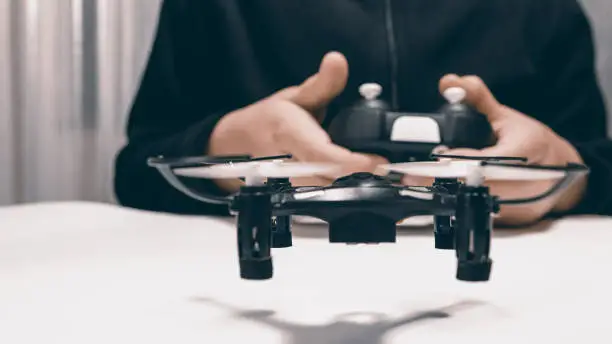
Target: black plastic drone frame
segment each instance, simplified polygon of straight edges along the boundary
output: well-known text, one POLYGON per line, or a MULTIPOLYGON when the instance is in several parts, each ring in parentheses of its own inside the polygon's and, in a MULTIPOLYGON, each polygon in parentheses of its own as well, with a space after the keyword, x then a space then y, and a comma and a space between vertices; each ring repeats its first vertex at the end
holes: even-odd
POLYGON ((454 178, 435 178, 433 185, 422 187, 398 185, 389 179, 368 173, 355 173, 335 180, 331 185, 320 187, 292 187, 289 178, 245 179, 245 183, 236 194, 225 197, 208 195, 187 187, 173 171, 178 168, 291 158, 282 156, 253 159, 247 156, 221 157, 195 157, 180 159, 153 158, 148 161, 149 165, 158 169, 168 182, 186 195, 203 202, 217 204, 227 204, 231 212, 237 215, 238 254, 241 279, 263 280, 273 278, 272 249, 292 246, 291 217, 297 215, 314 217, 329 223, 329 242, 334 243, 359 244, 396 243, 396 228, 400 221, 415 216, 430 215, 434 217, 434 231, 435 249, 455 250, 457 261, 456 279, 463 281, 489 281, 492 264, 490 253, 493 214, 498 213, 501 205, 515 205, 535 202, 552 195, 566 187, 580 176, 588 172, 588 168, 582 165, 554 166, 529 165, 521 158, 487 157, 461 157, 434 155, 434 159, 453 159, 457 158, 478 160, 481 167, 493 166, 517 169, 561 171, 565 175, 545 192, 537 196, 521 199, 502 199, 490 194, 488 186, 483 185, 484 178, 474 178, 464 181, 454 178), (518 161, 515 164, 501 161, 518 161))

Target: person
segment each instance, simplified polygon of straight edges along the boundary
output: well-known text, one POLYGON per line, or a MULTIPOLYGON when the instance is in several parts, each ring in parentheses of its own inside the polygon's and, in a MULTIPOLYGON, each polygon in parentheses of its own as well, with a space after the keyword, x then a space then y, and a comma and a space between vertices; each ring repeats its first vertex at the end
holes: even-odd
MULTIPOLYGON (((489 118, 499 143, 481 151, 459 150, 447 153, 461 153, 527 157, 531 163, 549 164, 584 163, 590 167, 591 173, 558 196, 528 206, 504 206, 496 221, 505 225, 526 225, 552 215, 581 214, 612 215, 612 143, 607 136, 606 108, 596 77, 592 27, 577 0, 530 1, 376 0, 315 0, 307 1, 167 0, 162 3, 157 30, 150 56, 130 113, 127 128, 128 142, 116 156, 115 193, 121 205, 142 209, 185 214, 228 215, 228 207, 197 202, 173 188, 147 161, 148 157, 247 154, 254 156, 292 154, 296 161, 334 162, 343 166, 343 172, 372 171, 385 160, 381 157, 353 152, 332 143, 324 128, 337 110, 359 99, 358 86, 369 81, 379 83, 389 104, 404 111, 432 112, 444 104, 440 92, 455 85, 466 89, 468 102, 489 118)), ((545 182, 499 182, 487 184, 501 197, 530 196, 551 186, 545 182)), ((239 181, 198 181, 197 187, 218 195, 234 191, 239 181)), ((296 180, 296 184, 324 185, 337 176, 329 175, 307 180, 296 180)))

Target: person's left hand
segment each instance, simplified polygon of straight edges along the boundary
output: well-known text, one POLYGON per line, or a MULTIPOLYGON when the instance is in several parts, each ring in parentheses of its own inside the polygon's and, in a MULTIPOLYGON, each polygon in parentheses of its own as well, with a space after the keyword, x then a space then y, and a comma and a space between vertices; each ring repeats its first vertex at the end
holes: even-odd
MULTIPOLYGON (((582 159, 574 147, 566 140, 558 135, 550 128, 533 118, 499 103, 486 85, 479 77, 471 76, 460 77, 456 75, 448 75, 440 80, 440 93, 451 87, 460 87, 466 90, 466 100, 480 112, 488 117, 497 138, 496 145, 482 150, 460 149, 449 150, 442 153, 451 155, 524 157, 528 159, 528 163, 547 165, 565 165, 569 163, 583 163, 582 159)), ((496 222, 505 225, 527 225, 538 221, 550 213, 562 213, 571 210, 580 200, 586 184, 586 180, 580 180, 564 191, 535 203, 520 205, 503 205, 496 222)), ((497 181, 485 182, 490 188, 492 194, 503 198, 522 198, 535 196, 544 192, 558 181, 497 181)), ((407 175, 405 182, 412 184, 415 180, 407 175)))

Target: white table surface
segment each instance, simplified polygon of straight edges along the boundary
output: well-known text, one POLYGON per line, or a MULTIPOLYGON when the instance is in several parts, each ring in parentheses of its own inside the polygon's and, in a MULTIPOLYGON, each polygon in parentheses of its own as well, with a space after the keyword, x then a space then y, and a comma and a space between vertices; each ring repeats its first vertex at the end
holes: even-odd
POLYGON ((404 229, 398 243, 375 246, 347 246, 327 243, 323 225, 296 226, 295 247, 274 250, 275 278, 264 282, 243 281, 238 276, 235 235, 232 220, 147 213, 106 205, 86 203, 55 203, 0 208, 0 343, 118 344, 123 343, 276 343, 315 344, 338 343, 364 344, 387 343, 612 343, 611 317, 612 301, 612 219, 591 217, 570 218, 529 229, 497 232, 492 248, 494 267, 491 282, 475 284, 460 282, 454 279, 456 261, 452 251, 435 251, 430 229, 404 229))

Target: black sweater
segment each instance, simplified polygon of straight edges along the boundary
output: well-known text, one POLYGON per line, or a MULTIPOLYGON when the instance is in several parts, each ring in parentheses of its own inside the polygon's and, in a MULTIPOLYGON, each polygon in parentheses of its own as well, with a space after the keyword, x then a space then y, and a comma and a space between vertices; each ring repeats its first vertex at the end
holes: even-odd
MULTIPOLYGON (((382 85, 392 104, 405 111, 435 111, 442 103, 437 82, 446 73, 479 75, 502 103, 538 119, 575 145, 591 169, 587 196, 575 212, 612 215, 612 142, 606 136, 606 111, 596 77, 591 27, 576 0, 345 0, 165 0, 162 6, 154 44, 129 116, 127 144, 116 158, 115 193, 120 203, 126 206, 163 212, 225 215, 228 207, 207 205, 188 198, 169 185, 156 170, 147 166, 147 158, 160 155, 169 156, 202 155, 206 150, 210 134, 217 121, 228 112, 254 102, 282 88, 299 84, 317 70, 322 57, 329 51, 341 51, 348 59, 350 70, 349 85, 331 106, 329 114, 358 97, 357 87, 363 82, 376 82, 382 85)), ((211 181, 203 181, 200 186, 216 192, 211 181)))

